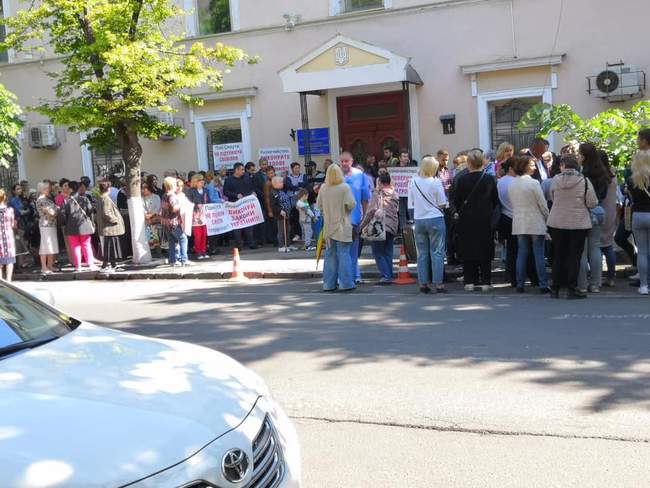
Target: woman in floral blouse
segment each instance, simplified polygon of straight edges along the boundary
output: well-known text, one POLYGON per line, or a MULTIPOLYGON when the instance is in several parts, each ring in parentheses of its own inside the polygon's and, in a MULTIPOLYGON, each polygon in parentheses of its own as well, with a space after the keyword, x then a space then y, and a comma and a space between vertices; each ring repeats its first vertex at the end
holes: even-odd
POLYGON ((12 280, 13 271, 16 260, 15 237, 14 231, 16 228, 16 221, 13 208, 7 206, 7 196, 4 189, 0 189, 0 278, 2 278, 2 271, 5 271, 4 279, 9 282, 12 280))
POLYGON ((39 219, 40 243, 39 252, 41 264, 41 272, 44 274, 51 274, 54 270, 54 265, 55 259, 59 252, 57 232, 57 219, 58 209, 54 202, 50 199, 50 183, 40 182, 37 188, 39 195, 36 203, 39 219))

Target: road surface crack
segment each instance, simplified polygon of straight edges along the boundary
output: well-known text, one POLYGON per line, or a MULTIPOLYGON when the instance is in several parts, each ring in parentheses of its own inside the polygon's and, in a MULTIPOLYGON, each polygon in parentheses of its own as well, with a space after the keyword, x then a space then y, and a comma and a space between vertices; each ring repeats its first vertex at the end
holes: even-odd
POLYGON ((515 431, 492 429, 466 428, 452 422, 445 422, 451 424, 447 426, 441 425, 426 425, 420 424, 402 423, 390 421, 378 421, 355 419, 338 419, 321 417, 303 416, 289 416, 293 420, 322 422, 336 424, 352 424, 409 429, 426 430, 438 432, 453 432, 488 436, 537 437, 555 438, 559 439, 596 440, 638 443, 650 443, 650 439, 644 438, 635 438, 619 436, 566 434, 547 432, 519 431, 515 431))

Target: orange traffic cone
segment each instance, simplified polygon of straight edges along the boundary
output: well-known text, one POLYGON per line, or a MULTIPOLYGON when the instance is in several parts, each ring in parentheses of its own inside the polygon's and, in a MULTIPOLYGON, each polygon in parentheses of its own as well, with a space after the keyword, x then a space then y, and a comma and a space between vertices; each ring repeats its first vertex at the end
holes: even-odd
POLYGON ((399 285, 406 285, 415 284, 416 280, 412 278, 409 272, 408 267, 408 261, 405 254, 405 250, 404 245, 401 246, 400 255, 398 278, 392 283, 399 285))
POLYGON ((233 281, 244 282, 249 280, 240 269, 240 257, 238 248, 233 248, 233 270, 229 281, 233 281))

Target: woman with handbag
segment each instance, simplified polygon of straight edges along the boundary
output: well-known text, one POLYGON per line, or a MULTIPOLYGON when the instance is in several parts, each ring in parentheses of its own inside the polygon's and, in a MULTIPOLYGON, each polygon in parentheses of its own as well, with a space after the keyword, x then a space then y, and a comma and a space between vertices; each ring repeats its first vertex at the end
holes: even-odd
POLYGON ((446 229, 444 219, 444 210, 448 205, 447 199, 441 179, 435 177, 439 165, 437 160, 432 156, 426 154, 421 161, 419 173, 411 180, 408 190, 408 207, 414 209, 415 231, 415 237, 417 252, 417 260, 418 280, 420 287, 420 292, 428 294, 431 290, 428 284, 433 284, 437 293, 445 293, 443 281, 444 273, 444 259, 446 251, 446 229))
POLYGON ((397 233, 398 225, 399 199, 392 186, 390 174, 386 173, 377 176, 377 188, 374 192, 361 225, 361 238, 370 243, 375 261, 381 276, 379 284, 384 285, 391 285, 393 278, 393 266, 394 238, 397 233))
POLYGON ((588 234, 581 260, 580 272, 578 278, 578 287, 581 292, 599 293, 602 285, 602 255, 600 247, 601 237, 605 220, 604 200, 606 199, 610 182, 612 178, 601 160, 597 148, 592 144, 584 143, 579 146, 577 157, 578 162, 582 167, 582 173, 592 184, 598 199, 598 205, 590 210, 590 215, 592 222, 592 226, 588 234))
POLYGON ((453 202, 456 210, 459 255, 463 264, 463 272, 466 291, 488 291, 492 289, 491 278, 491 265, 494 258, 494 233, 492 225, 494 211, 499 203, 496 181, 494 177, 485 173, 484 169, 485 161, 482 151, 474 150, 467 155, 468 167, 468 172, 458 177, 455 183, 454 198, 453 202))
POLYGON ((553 178, 550 194, 553 203, 547 222, 553 241, 554 255, 552 269, 552 287, 551 298, 558 298, 560 288, 564 287, 568 288, 568 299, 586 298, 587 295, 578 289, 578 278, 581 256, 584 250, 587 233, 593 227, 589 209, 597 206, 598 200, 591 182, 579 173, 579 165, 575 156, 571 155, 565 155, 560 158, 560 165, 561 173, 553 178))
POLYGON ((79 185, 75 180, 69 183, 72 194, 65 202, 62 213, 64 222, 64 233, 67 237, 69 241, 72 254, 73 262, 76 272, 82 271, 82 254, 91 271, 95 271, 98 269, 94 264, 95 260, 91 243, 91 238, 95 231, 95 227, 93 221, 93 208, 89 199, 83 196, 79 196, 77 193, 79 185))

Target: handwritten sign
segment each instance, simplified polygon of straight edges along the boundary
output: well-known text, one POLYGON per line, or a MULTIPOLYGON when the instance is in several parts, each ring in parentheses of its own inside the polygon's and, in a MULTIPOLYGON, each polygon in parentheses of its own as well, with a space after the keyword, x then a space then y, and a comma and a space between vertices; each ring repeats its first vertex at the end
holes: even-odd
POLYGON ((251 195, 234 202, 211 204, 206 204, 203 207, 208 234, 209 236, 223 234, 233 230, 240 229, 256 225, 264 222, 264 218, 260 204, 256 196, 251 195))
POLYGON ((292 163, 292 153, 290 147, 279 147, 275 148, 259 148, 259 158, 266 158, 270 166, 274 168, 277 175, 279 175, 284 172, 288 172, 290 168, 290 164, 292 163))
POLYGON ((387 169, 391 177, 391 181, 396 193, 400 197, 408 197, 408 187, 413 177, 418 174, 419 168, 417 167, 392 167, 387 169))
POLYGON ((240 143, 234 143, 215 145, 213 147, 214 167, 216 172, 224 169, 232 169, 236 163, 243 162, 244 157, 243 152, 243 143, 239 142, 240 143))

